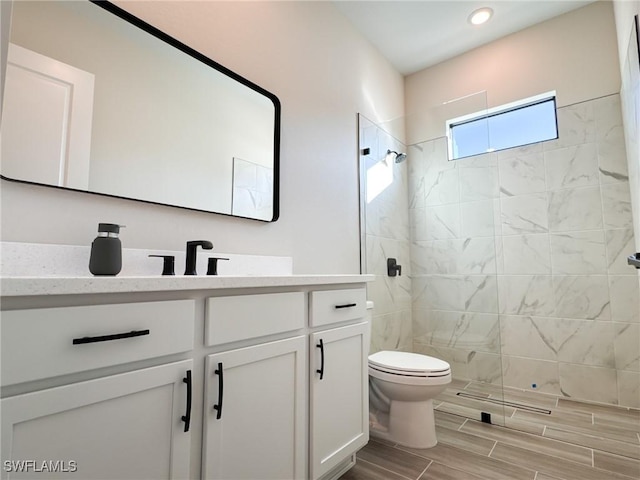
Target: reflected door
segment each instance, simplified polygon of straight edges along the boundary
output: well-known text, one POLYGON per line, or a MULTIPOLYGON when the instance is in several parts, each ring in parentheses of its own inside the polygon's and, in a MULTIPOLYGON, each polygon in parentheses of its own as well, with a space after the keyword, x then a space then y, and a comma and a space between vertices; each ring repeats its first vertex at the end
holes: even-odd
POLYGON ((2 174, 13 178, 78 189, 88 189, 93 101, 94 75, 11 43, 9 48, 3 114, 1 151, 3 160, 10 158, 16 161, 4 162, 2 174))

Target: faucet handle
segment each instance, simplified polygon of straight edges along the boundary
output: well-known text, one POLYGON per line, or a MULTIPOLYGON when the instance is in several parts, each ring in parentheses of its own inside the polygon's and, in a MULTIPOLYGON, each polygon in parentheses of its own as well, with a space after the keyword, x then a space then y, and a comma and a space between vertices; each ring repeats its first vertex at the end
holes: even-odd
POLYGON ((216 275, 218 274, 217 270, 217 266, 218 260, 228 261, 229 259, 230 258, 214 257, 210 257, 208 260, 208 266, 207 275, 216 275))
POLYGON ((162 275, 164 276, 171 275, 175 275, 174 267, 175 261, 175 257, 172 255, 151 255, 150 253, 149 257, 156 257, 164 259, 162 275))
POLYGON ((387 272, 388 276, 393 277, 397 276, 396 275, 400 276, 401 274, 402 269, 401 265, 397 264, 397 262, 396 258, 388 258, 387 261, 387 272))

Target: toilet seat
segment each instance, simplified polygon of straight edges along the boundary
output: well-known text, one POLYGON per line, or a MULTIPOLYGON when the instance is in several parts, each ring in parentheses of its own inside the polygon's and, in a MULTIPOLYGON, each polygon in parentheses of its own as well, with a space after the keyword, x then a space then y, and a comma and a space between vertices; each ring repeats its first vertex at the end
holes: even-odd
POLYGON ((436 385, 451 382, 451 369, 448 363, 439 359, 425 355, 406 352, 390 351, 381 351, 369 356, 368 362, 369 366, 369 374, 374 377, 391 382, 418 385, 436 385))
POLYGON ((441 376, 450 373, 450 365, 445 361, 425 355, 406 352, 392 351, 381 351, 368 356, 369 365, 378 370, 393 374, 420 376, 441 376))

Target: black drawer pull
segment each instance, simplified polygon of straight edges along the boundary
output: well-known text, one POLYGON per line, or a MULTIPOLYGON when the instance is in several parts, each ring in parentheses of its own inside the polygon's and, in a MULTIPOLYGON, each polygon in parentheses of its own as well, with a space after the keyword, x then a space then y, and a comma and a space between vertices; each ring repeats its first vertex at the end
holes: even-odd
POLYGON ((192 379, 191 370, 187 370, 185 379, 183 377, 183 381, 187 386, 187 400, 186 411, 185 415, 181 417, 182 421, 186 422, 185 423, 184 430, 185 433, 189 431, 191 418, 192 396, 192 379))
POLYGON ((337 305, 336 304, 335 309, 337 309, 349 308, 357 306, 357 303, 351 303, 347 304, 337 305))
POLYGON ((223 400, 223 365, 220 361, 217 368, 214 373, 218 375, 218 403, 212 407, 217 411, 216 419, 220 419, 222 414, 223 400))
POLYGON ((324 346, 323 341, 321 338, 318 345, 317 343, 316 348, 320 348, 321 360, 321 364, 320 369, 316 370, 316 373, 319 373, 320 375, 319 379, 321 380, 323 379, 324 371, 324 346))
POLYGON ((90 337, 85 337, 73 339, 73 345, 102 342, 122 339, 149 335, 151 330, 147 329, 145 330, 140 330, 123 333, 100 336, 90 337))

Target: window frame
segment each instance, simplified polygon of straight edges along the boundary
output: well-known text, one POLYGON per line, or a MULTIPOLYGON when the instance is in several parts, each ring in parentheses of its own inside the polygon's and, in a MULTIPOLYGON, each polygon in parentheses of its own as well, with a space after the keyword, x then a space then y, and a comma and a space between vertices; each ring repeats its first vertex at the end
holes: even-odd
POLYGON ((554 90, 530 97, 480 111, 453 118, 446 121, 446 133, 447 141, 448 161, 453 161, 497 151, 520 147, 559 138, 557 111, 557 99, 556 91, 554 90), (455 127, 479 120, 486 119, 514 111, 544 103, 553 101, 553 106, 556 136, 551 138, 505 148, 496 149, 490 148, 486 151, 454 158, 453 147, 453 137, 452 132, 455 127))

